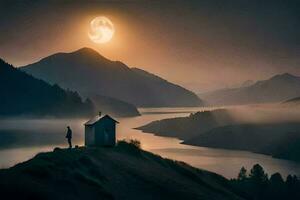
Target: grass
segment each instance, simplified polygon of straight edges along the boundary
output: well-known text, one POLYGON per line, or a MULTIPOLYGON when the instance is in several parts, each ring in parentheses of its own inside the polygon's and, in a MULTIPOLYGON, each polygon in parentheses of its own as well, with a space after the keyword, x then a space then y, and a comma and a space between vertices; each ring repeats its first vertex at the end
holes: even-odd
POLYGON ((34 196, 44 197, 42 199, 70 199, 74 200, 85 199, 191 199, 240 199, 232 188, 226 184, 229 181, 222 177, 212 173, 194 168, 182 162, 166 159, 149 152, 142 150, 140 142, 136 140, 118 141, 117 146, 109 148, 108 147, 90 148, 81 147, 74 149, 60 149, 56 148, 53 152, 41 153, 28 161, 6 170, 0 170, 0 193, 5 196, 10 191, 9 195, 14 195, 23 194, 19 198, 34 196), (21 192, 15 194, 12 190, 21 192))

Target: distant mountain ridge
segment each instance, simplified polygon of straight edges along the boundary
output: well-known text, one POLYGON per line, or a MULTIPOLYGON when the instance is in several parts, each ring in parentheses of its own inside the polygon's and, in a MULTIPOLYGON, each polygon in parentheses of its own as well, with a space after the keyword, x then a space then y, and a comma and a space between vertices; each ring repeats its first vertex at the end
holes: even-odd
POLYGON ((12 66, 0 59, 0 116, 2 117, 22 115, 55 116, 90 116, 93 112, 93 104, 89 99, 84 103, 78 93, 64 90, 57 85, 51 85, 41 80, 39 80, 12 66))
POLYGON ((266 103, 270 103, 286 101, 286 100, 300 96, 300 77, 296 76, 286 73, 282 74, 276 75, 267 80, 257 81, 257 82, 245 87, 222 89, 207 93, 201 94, 199 95, 202 99, 210 104, 215 105, 240 105, 245 104, 266 103))
POLYGON ((77 91, 82 95, 86 97, 100 95, 115 98, 142 107, 165 107, 188 106, 197 106, 202 105, 202 101, 193 93, 184 88, 169 82, 159 77, 140 69, 134 68, 130 68, 120 61, 111 61, 102 56, 97 52, 89 48, 83 48, 74 52, 68 53, 58 53, 45 58, 35 63, 22 67, 22 70, 34 76, 44 80, 50 83, 56 83, 60 85, 64 88, 69 88, 77 91))
POLYGON ((116 99, 108 97, 97 95, 92 97, 91 96, 91 101, 92 101, 96 109, 96 110, 100 111, 104 113, 107 113, 115 117, 128 117, 139 116, 140 114, 136 107, 133 105, 123 101, 116 99))
POLYGON ((290 99, 284 102, 285 103, 300 103, 300 97, 295 97, 297 98, 290 99))
POLYGON ((300 95, 299 97, 293 98, 283 102, 282 103, 281 105, 291 107, 300 107, 300 95))
POLYGON ((247 87, 253 85, 255 82, 252 80, 246 80, 248 81, 244 81, 240 86, 241 87, 247 87))

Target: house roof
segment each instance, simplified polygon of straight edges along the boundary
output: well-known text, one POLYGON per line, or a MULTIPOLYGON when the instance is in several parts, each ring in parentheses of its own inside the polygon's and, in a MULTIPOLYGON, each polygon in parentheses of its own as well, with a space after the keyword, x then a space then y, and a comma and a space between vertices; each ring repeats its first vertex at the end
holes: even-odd
POLYGON ((84 125, 88 126, 90 125, 94 125, 95 123, 104 119, 107 118, 115 122, 116 123, 120 123, 111 117, 112 116, 106 115, 98 116, 100 115, 98 115, 96 116, 85 123, 84 125))

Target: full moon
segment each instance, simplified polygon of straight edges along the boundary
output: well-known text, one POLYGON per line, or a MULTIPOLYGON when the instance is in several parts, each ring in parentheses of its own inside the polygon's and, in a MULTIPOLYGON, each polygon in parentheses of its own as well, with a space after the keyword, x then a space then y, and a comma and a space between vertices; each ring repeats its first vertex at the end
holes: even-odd
POLYGON ((92 41, 96 43, 105 43, 109 42, 112 38, 114 34, 115 31, 114 26, 110 19, 107 19, 109 18, 102 16, 101 16, 94 18, 90 23, 90 29, 88 33, 88 35, 91 40, 92 41))

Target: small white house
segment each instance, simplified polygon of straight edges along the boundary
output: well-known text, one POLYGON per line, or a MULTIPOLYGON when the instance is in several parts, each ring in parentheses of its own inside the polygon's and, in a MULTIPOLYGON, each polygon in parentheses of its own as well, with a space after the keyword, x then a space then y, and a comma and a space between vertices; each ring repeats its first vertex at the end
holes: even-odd
POLYGON ((85 126, 85 146, 114 146, 116 143, 116 123, 120 123, 108 115, 101 115, 101 113, 99 113, 99 115, 90 120, 84 124, 85 126))

